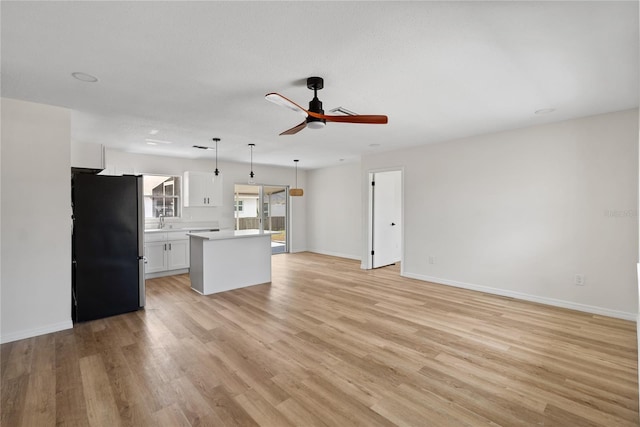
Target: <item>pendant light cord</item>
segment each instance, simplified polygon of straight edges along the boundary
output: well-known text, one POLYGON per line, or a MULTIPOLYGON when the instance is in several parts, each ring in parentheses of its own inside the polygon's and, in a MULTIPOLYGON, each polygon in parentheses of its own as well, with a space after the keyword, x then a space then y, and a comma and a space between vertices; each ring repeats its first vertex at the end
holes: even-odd
POLYGON ((256 144, 249 144, 250 148, 250 177, 253 178, 254 176, 252 164, 252 157, 253 149, 255 145, 256 144))
POLYGON ((218 143, 220 140, 220 138, 213 138, 213 139, 215 142, 216 157, 215 158, 215 169, 214 173, 216 177, 217 176, 219 175, 218 164, 218 143))

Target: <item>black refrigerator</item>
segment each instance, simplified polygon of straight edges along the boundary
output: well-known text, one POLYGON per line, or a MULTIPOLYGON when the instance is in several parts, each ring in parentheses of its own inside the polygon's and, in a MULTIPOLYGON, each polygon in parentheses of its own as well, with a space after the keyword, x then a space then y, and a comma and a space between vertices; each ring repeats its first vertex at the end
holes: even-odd
POLYGON ((72 235, 72 318, 77 322, 97 319, 137 310, 144 306, 144 259, 143 255, 144 217, 142 176, 107 176, 84 173, 73 173, 72 180, 73 230, 72 235))

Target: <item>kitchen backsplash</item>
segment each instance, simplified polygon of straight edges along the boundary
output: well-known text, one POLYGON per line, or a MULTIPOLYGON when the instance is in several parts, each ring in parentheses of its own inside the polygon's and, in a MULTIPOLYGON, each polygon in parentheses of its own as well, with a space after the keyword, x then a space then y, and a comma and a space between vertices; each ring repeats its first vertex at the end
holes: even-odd
MULTIPOLYGON (((164 228, 168 230, 173 229, 192 228, 196 227, 200 228, 221 228, 221 225, 219 221, 192 221, 181 219, 167 219, 164 224, 164 228)), ((155 218, 153 219, 145 219, 145 229, 155 229, 159 228, 159 220, 155 218)), ((222 228, 232 228, 232 225, 227 227, 222 226, 222 228)))

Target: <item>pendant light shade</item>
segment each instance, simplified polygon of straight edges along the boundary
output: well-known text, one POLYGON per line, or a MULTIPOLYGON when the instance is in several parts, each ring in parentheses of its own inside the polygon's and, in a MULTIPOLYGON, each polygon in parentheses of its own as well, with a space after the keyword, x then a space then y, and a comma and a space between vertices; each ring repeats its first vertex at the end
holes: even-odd
POLYGON ((250 148, 250 171, 248 183, 251 184, 255 184, 255 180, 254 179, 255 175, 253 171, 252 163, 252 159, 253 149, 255 146, 255 144, 251 143, 249 144, 248 144, 250 148))
POLYGON ((289 195, 293 197, 302 196, 303 196, 303 189, 299 188, 296 187, 298 187, 297 182, 297 174, 298 164, 299 160, 295 159, 297 160, 294 160, 295 164, 295 187, 297 188, 293 188, 289 190, 289 195))
POLYGON ((220 140, 220 138, 213 138, 213 140, 215 143, 215 152, 216 150, 215 157, 215 169, 214 173, 216 177, 217 176, 221 173, 220 172, 218 168, 218 143, 220 140))

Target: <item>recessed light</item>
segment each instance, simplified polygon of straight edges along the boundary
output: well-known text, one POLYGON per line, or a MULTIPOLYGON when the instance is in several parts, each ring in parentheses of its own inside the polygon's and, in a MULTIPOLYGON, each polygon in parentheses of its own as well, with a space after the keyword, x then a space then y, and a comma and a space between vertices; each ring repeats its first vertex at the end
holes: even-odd
POLYGON ((147 140, 146 144, 154 146, 158 144, 157 143, 148 141, 147 140))
POLYGON ((539 115, 543 115, 551 113, 555 111, 555 109, 553 108, 543 108, 545 109, 540 109, 535 111, 534 114, 539 115))
POLYGON ((151 135, 155 135, 159 133, 159 130, 155 129, 153 129, 148 133, 151 135))
POLYGON ((376 148, 374 147, 378 147, 381 145, 377 143, 371 143, 373 144, 369 144, 369 147, 376 148))
POLYGON ((98 78, 92 75, 86 73, 80 72, 73 72, 71 75, 76 79, 85 82, 92 82, 90 83, 98 82, 98 78))
POLYGON ((342 162, 346 159, 340 158, 339 161, 342 162))
POLYGON ((167 144, 172 144, 172 141, 160 140, 148 138, 147 138, 144 140, 148 143, 150 142, 154 143, 167 144))

